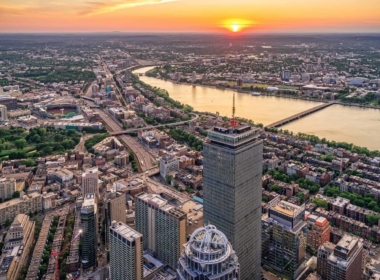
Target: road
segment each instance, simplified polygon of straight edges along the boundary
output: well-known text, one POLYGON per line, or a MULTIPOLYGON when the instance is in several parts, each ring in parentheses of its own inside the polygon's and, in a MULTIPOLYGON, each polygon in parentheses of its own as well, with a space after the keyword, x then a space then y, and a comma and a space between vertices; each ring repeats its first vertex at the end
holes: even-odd
POLYGON ((114 120, 110 115, 105 113, 103 110, 99 109, 94 109, 95 113, 96 111, 108 127, 111 133, 115 131, 119 131, 122 129, 121 124, 114 120))
POLYGON ((182 121, 173 123, 156 125, 155 126, 149 125, 143 128, 138 128, 128 129, 124 130, 114 131, 109 134, 114 135, 118 135, 127 134, 131 132, 135 132, 140 130, 144 130, 169 126, 167 127, 183 125, 191 121, 194 121, 198 119, 200 115, 196 115, 193 119, 186 121, 182 121))
POLYGON ((155 157, 150 154, 149 150, 138 141, 137 138, 125 135, 121 135, 120 138, 134 153, 138 160, 140 164, 141 170, 144 172, 152 168, 157 165, 155 162, 155 157))

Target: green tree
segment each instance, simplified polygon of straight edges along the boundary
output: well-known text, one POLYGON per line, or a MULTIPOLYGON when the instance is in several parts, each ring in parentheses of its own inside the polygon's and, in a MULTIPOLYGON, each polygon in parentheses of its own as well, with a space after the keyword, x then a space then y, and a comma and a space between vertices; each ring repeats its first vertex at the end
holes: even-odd
POLYGON ((316 198, 311 201, 319 207, 326 208, 324 209, 328 210, 328 201, 316 198))
POLYGON ((16 148, 20 150, 24 148, 26 144, 26 140, 24 139, 19 139, 15 141, 14 144, 16 148))
POLYGON ((171 184, 171 182, 173 178, 173 176, 172 175, 168 175, 166 178, 166 180, 167 184, 171 184))
POLYGON ((371 226, 377 225, 379 220, 380 216, 371 214, 368 214, 366 218, 368 222, 371 226))

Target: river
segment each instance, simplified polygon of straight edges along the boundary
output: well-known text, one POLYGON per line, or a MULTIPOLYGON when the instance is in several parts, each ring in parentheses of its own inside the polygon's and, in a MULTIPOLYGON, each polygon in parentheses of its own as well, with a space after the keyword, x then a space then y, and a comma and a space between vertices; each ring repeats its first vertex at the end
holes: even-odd
MULTIPOLYGON (((347 142, 373 150, 380 150, 380 110, 354 107, 350 107, 339 105, 332 106, 301 119, 288 124, 282 127, 296 133, 301 132, 314 135, 331 140, 347 142)), ((256 123, 260 123, 267 125, 319 105, 321 102, 316 102, 269 96, 253 96, 249 94, 235 92, 236 112, 236 116, 244 118, 251 119, 256 123)), ((145 76, 140 76, 140 79, 149 85, 154 86, 167 90, 172 98, 182 103, 192 106, 195 110, 214 113, 218 111, 221 115, 232 116, 232 98, 234 91, 201 86, 194 87, 190 85, 175 83, 145 76)), ((135 70, 134 73, 144 73, 153 67, 146 67, 135 70)))

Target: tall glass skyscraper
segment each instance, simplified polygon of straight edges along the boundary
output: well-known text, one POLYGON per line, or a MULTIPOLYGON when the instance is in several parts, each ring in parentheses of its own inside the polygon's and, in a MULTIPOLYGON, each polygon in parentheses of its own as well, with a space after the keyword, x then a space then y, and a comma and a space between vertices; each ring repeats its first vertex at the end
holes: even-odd
POLYGON ((240 280, 261 279, 261 221, 262 181, 262 163, 263 143, 259 137, 259 129, 246 125, 240 125, 227 128, 221 127, 215 127, 208 131, 208 142, 204 144, 203 154, 204 158, 204 224, 210 223, 214 225, 227 236, 239 258, 240 268, 240 280))

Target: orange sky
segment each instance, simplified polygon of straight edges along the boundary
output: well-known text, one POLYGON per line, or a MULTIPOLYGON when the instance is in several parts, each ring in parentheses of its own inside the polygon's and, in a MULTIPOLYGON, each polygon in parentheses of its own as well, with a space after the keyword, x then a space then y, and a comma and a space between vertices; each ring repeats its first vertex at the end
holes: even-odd
POLYGON ((0 32, 73 32, 118 31, 141 32, 157 31, 169 32, 188 31, 219 31, 231 29, 231 25, 239 25, 239 30, 248 32, 380 32, 380 0, 124 0, 0 0, 0 32))

